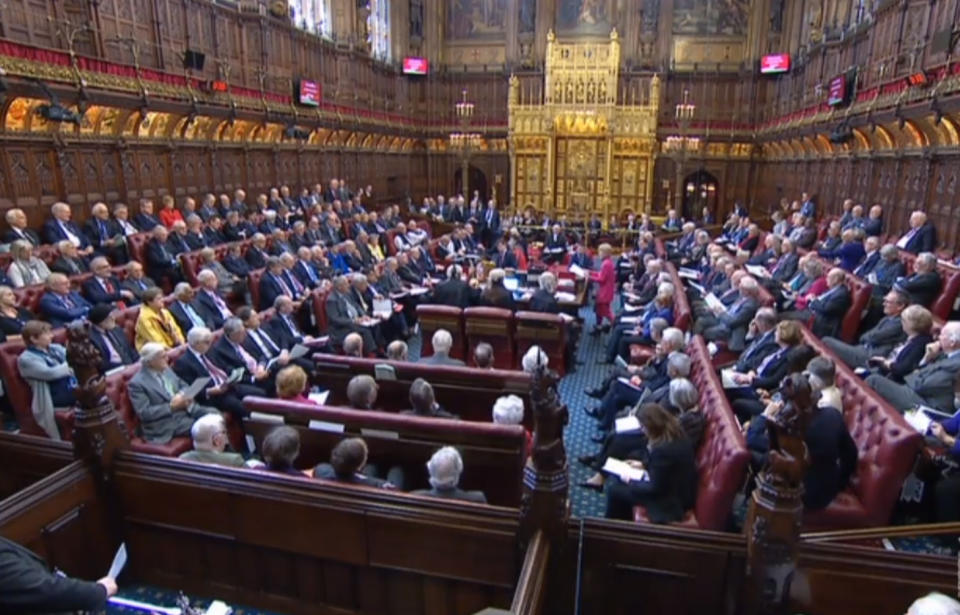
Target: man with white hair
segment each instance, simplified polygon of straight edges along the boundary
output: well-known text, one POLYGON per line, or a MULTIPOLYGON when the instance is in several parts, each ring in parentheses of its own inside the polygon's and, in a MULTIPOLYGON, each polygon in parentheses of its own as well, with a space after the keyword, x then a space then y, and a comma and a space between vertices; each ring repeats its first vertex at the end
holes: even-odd
POLYGON ((241 467, 245 465, 243 457, 238 453, 225 451, 228 440, 226 427, 222 416, 218 413, 211 413, 200 417, 194 423, 191 429, 191 435, 194 449, 183 453, 178 458, 185 460, 202 463, 232 467, 241 467))
POLYGON ((874 374, 868 377, 866 382, 900 412, 923 405, 948 413, 954 412, 954 382, 957 374, 960 370, 960 322, 952 321, 945 324, 941 329, 938 340, 928 345, 924 356, 918 368, 904 377, 904 384, 899 384, 884 376, 874 374))
POLYGON ((953 598, 937 592, 933 592, 914 601, 907 610, 906 615, 960 615, 960 603, 953 598))
POLYGON ((333 287, 327 298, 325 306, 328 323, 328 333, 334 346, 341 346, 349 333, 357 333, 363 338, 363 355, 372 352, 378 347, 370 328, 361 324, 365 316, 361 308, 355 302, 352 296, 349 278, 345 276, 337 276, 333 282, 333 287))
POLYGON ((459 488, 459 482, 463 469, 463 460, 455 447, 443 447, 434 453, 426 465, 429 475, 430 489, 426 489, 411 491, 416 495, 422 495, 446 499, 453 499, 470 501, 478 503, 487 503, 486 496, 480 491, 466 491, 459 488))
POLYGON ((127 262, 129 258, 124 231, 120 225, 110 219, 110 213, 107 205, 101 202, 96 202, 91 209, 91 217, 83 224, 83 231, 96 253, 110 258, 112 262, 118 264, 127 262))
POLYGON ((344 337, 342 348, 344 356, 360 358, 364 356, 363 349, 363 338, 359 333, 351 332, 344 337))
POLYGON ((458 419, 458 416, 447 411, 436 401, 435 392, 431 384, 423 378, 417 378, 411 384, 409 391, 409 398, 411 405, 411 409, 402 411, 401 414, 432 418, 458 419))
POLYGON ((222 327, 225 320, 234 315, 218 291, 219 282, 215 273, 207 268, 197 273, 197 280, 199 284, 197 291, 196 303, 199 307, 205 320, 212 323, 214 329, 222 327))
POLYGON ((274 378, 269 369, 258 361, 245 347, 247 336, 247 331, 241 319, 232 316, 224 321, 222 335, 212 346, 207 355, 214 364, 228 374, 239 368, 244 370, 239 382, 247 384, 261 389, 260 395, 271 395, 275 394, 274 378))
POLYGON ((521 364, 523 371, 531 374, 536 373, 540 368, 547 369, 549 360, 547 355, 539 345, 532 345, 527 351, 521 359, 521 364))
POLYGON ((51 218, 45 222, 42 228, 42 235, 45 243, 53 245, 65 240, 71 242, 78 250, 81 255, 86 256, 93 252, 93 248, 87 238, 71 219, 72 213, 70 206, 62 202, 56 202, 51 207, 51 218))
POLYGON ((921 210, 917 210, 911 213, 909 220, 909 230, 897 241, 896 246, 900 249, 916 254, 923 252, 931 252, 937 248, 937 236, 935 226, 929 221, 925 212, 921 210))
POLYGON ((464 361, 450 357, 450 352, 453 345, 453 338, 450 332, 444 329, 437 329, 432 336, 431 343, 433 350, 433 355, 421 358, 418 362, 424 364, 432 365, 465 366, 464 361))
POLYGON ((706 327, 703 331, 704 338, 709 341, 716 341, 725 340, 732 351, 738 352, 744 350, 747 330, 751 322, 760 306, 759 295, 759 285, 753 277, 745 276, 740 279, 739 284, 740 297, 724 312, 717 314, 714 325, 706 327))
POLYGON ((464 308, 474 305, 479 299, 479 292, 462 279, 463 271, 461 265, 453 264, 446 269, 447 279, 439 284, 434 288, 431 303, 433 304, 464 308))
POLYGON ((162 344, 150 342, 143 345, 140 350, 141 368, 129 382, 127 388, 132 408, 139 421, 139 431, 147 442, 165 444, 175 437, 188 435, 195 420, 207 413, 217 413, 215 409, 200 405, 182 393, 189 385, 179 378, 169 367, 166 355, 166 349, 162 344))
POLYGON ((516 395, 506 395, 498 398, 495 402, 492 411, 492 416, 494 424, 513 425, 522 425, 524 416, 524 404, 522 399, 516 395))
MULTIPOLYGON (((668 354, 665 362, 666 366, 666 378, 650 380, 646 387, 629 386, 619 381, 614 384, 610 395, 604 397, 598 412, 599 428, 602 433, 611 430, 617 415, 623 409, 641 403, 653 402, 665 405, 669 404, 670 384, 677 379, 688 377, 691 369, 691 359, 684 352, 674 350, 668 354), (649 384, 658 385, 652 388, 649 384)), ((603 440, 598 437, 594 440, 599 442, 603 440)))
POLYGON ((10 228, 8 231, 4 232, 2 242, 8 244, 18 240, 24 240, 29 242, 34 247, 40 246, 40 239, 36 232, 28 227, 28 220, 22 209, 16 208, 11 208, 5 215, 5 219, 10 228))
POLYGON ((914 263, 914 272, 910 275, 898 280, 894 284, 894 289, 907 293, 910 297, 912 303, 919 304, 929 308, 940 293, 942 286, 942 279, 937 269, 937 258, 932 252, 924 252, 918 255, 914 263))
POLYGON ((179 260, 171 251, 167 244, 168 231, 162 224, 153 228, 151 235, 144 248, 144 256, 147 273, 153 279, 158 281, 167 278, 172 286, 183 280, 179 260))

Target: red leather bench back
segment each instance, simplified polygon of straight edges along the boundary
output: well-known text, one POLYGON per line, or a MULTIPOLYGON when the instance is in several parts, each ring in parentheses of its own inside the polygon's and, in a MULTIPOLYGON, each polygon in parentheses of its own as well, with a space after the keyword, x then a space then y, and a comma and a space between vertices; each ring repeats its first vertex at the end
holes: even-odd
POLYGON ((685 292, 683 292, 684 286, 680 277, 674 264, 668 261, 664 261, 664 264, 671 277, 675 289, 674 298, 674 326, 684 331, 688 331, 691 323, 692 311, 687 297, 685 292))
POLYGON ((549 367, 557 371, 562 377, 565 373, 565 351, 567 344, 567 325, 565 320, 558 315, 540 312, 519 311, 515 313, 516 329, 515 335, 517 348, 515 369, 522 369, 521 360, 530 347, 536 345, 540 346, 546 354, 549 360, 549 367))
MULTIPOLYGON (((34 419, 32 412, 32 390, 26 381, 21 377, 16 359, 24 352, 25 345, 22 339, 8 341, 0 344, 0 377, 2 377, 4 390, 19 425, 21 432, 26 435, 46 436, 46 432, 41 429, 34 419)), ((73 411, 69 411, 57 411, 55 418, 60 428, 61 437, 69 441, 72 437, 73 411)), ((54 342, 62 345, 66 344, 66 332, 64 328, 54 329, 54 342)))
POLYGON ((432 339, 433 334, 439 329, 444 329, 450 332, 453 339, 453 345, 450 352, 451 357, 463 360, 468 363, 470 359, 464 330, 463 309, 451 306, 428 304, 417 305, 416 311, 420 325, 422 342, 420 356, 425 357, 433 354, 432 339))
POLYGON ((699 410, 706 415, 706 428, 697 453, 697 462, 699 483, 694 511, 699 528, 720 531, 724 529, 731 512, 734 498, 743 483, 749 459, 749 454, 745 441, 717 374, 712 365, 710 355, 702 336, 695 336, 689 343, 686 350, 691 359, 691 372, 690 377, 700 394, 699 410))
MULTIPOLYGON (((328 462, 331 449, 345 437, 363 437, 369 447, 371 462, 383 468, 395 465, 404 467, 409 488, 429 488, 425 463, 437 449, 448 445, 456 447, 463 458, 465 468, 459 485, 465 489, 481 489, 491 504, 517 506, 520 500, 526 441, 524 427, 428 418, 332 406, 321 406, 257 397, 248 397, 243 400, 245 408, 253 412, 282 416, 285 423, 298 429, 301 437, 300 466, 328 462), (311 428, 310 421, 323 421, 325 429, 311 428)), ((277 423, 256 415, 244 419, 245 430, 253 436, 258 448, 263 438, 277 423)))
MULTIPOLYGON (((259 287, 260 279, 264 273, 264 269, 258 269, 250 272, 248 276, 248 285, 253 306, 258 309, 263 308, 260 304, 259 287)), ((273 306, 265 306, 269 308, 273 306)))
POLYGON ((469 307, 464 310, 464 325, 468 348, 474 348, 479 342, 487 342, 494 348, 494 366, 501 369, 511 369, 515 364, 515 350, 513 313, 508 309, 489 307, 469 307))
POLYGON ((27 309, 39 316, 39 301, 46 289, 43 284, 20 287, 13 291, 17 298, 18 305, 27 309))
POLYGON ((851 294, 851 303, 841 323, 840 336, 845 342, 852 343, 856 337, 864 311, 868 308, 871 297, 872 285, 851 274, 846 274, 846 282, 851 294))

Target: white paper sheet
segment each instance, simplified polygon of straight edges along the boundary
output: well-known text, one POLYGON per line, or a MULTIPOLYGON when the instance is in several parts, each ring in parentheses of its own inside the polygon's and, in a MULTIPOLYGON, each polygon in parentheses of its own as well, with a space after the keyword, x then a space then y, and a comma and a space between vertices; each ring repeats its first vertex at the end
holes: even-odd
POLYGON ((106 576, 115 579, 119 576, 126 564, 127 560, 127 552, 125 543, 121 543, 116 553, 109 570, 106 576))
POLYGON ((623 461, 609 457, 601 470, 622 477, 626 477, 633 481, 644 481, 648 480, 648 473, 644 470, 637 469, 632 467, 623 461))
POLYGON ((639 420, 634 415, 630 415, 615 420, 615 427, 616 433, 620 433, 639 430, 640 426, 639 420))
POLYGON ((770 272, 763 266, 746 264, 747 271, 753 275, 753 276, 767 278, 771 276, 770 272))
POLYGON ((727 310, 727 308, 713 293, 709 293, 703 297, 707 305, 712 311, 716 311, 724 314, 727 310))
POLYGON ((202 377, 194 380, 194 382, 181 392, 182 395, 190 399, 195 398, 211 379, 210 377, 202 377))

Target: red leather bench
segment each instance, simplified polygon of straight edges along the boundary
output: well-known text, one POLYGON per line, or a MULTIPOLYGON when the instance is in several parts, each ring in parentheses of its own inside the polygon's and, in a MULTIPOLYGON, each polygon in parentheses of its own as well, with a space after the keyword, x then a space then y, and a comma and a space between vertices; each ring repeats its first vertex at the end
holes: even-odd
POLYGON ((843 341, 851 343, 856 339, 862 317, 869 306, 872 290, 872 285, 858 278, 849 272, 846 276, 846 282, 851 294, 851 303, 841 323, 840 337, 843 341))
POLYGON ((345 437, 362 437, 368 445, 371 461, 383 468, 395 465, 404 467, 409 488, 429 488, 425 463, 437 449, 447 445, 457 447, 465 463, 460 483, 462 488, 483 490, 492 505, 517 506, 520 500, 526 441, 525 431, 521 426, 436 419, 340 407, 322 406, 258 397, 246 397, 243 406, 254 414, 244 419, 245 429, 259 447, 263 437, 278 423, 278 418, 297 429, 301 437, 300 461, 312 465, 328 461, 330 450, 345 437), (323 421, 322 427, 315 423, 310 427, 310 421, 323 421))
MULTIPOLYGON (((21 433, 28 435, 46 436, 46 432, 41 429, 34 419, 31 408, 32 402, 32 390, 26 381, 21 377, 17 363, 17 358, 26 348, 21 338, 0 344, 0 377, 2 377, 4 390, 19 425, 21 433)), ((55 411, 55 419, 60 430, 61 437, 66 440, 72 439, 72 432, 74 413, 72 409, 55 411)), ((53 342, 61 344, 66 344, 66 332, 64 328, 54 330, 53 342)))
POLYGON ((532 404, 530 399, 531 377, 523 371, 494 369, 485 370, 476 368, 453 366, 438 366, 407 362, 352 357, 319 353, 313 355, 317 383, 331 390, 328 402, 333 405, 347 405, 346 385, 353 376, 360 374, 375 375, 375 365, 382 364, 391 365, 396 372, 396 380, 379 380, 380 390, 376 407, 388 411, 398 411, 410 408, 408 394, 410 384, 417 378, 424 378, 433 386, 438 402, 448 410, 469 421, 492 422, 492 404, 501 396, 512 394, 522 397, 525 404, 524 425, 532 429, 533 419, 531 412, 532 404))
POLYGON ((670 274, 675 290, 674 297, 674 326, 684 331, 689 330, 692 318, 692 311, 685 292, 683 292, 684 286, 676 268, 673 263, 666 261, 664 263, 665 270, 670 274))
POLYGON ((474 348, 479 342, 487 342, 494 348, 494 367, 501 369, 511 369, 515 364, 515 346, 513 312, 507 309, 491 307, 469 307, 464 310, 464 329, 467 341, 467 348, 474 348))
POLYGON ((433 354, 432 339, 433 334, 439 329, 446 329, 454 339, 450 352, 451 357, 470 362, 464 329, 463 310, 459 307, 431 304, 422 304, 417 306, 416 311, 421 331, 421 349, 420 356, 425 357, 433 354))
MULTIPOLYGON (((699 408, 706 416, 706 428, 696 455, 698 474, 698 486, 695 506, 678 525, 717 531, 724 530, 731 512, 734 498, 743 483, 750 456, 743 436, 723 389, 720 379, 712 365, 710 356, 702 337, 696 335, 688 345, 686 350, 691 359, 691 370, 690 377, 700 394, 699 408)), ((634 510, 635 521, 648 521, 644 508, 638 505, 634 510)))
MULTIPOLYGON (((940 293, 930 307, 932 313, 937 317, 945 320, 949 319, 950 315, 957 306, 958 298, 960 291, 960 268, 952 264, 938 261, 936 268, 941 277, 943 285, 940 293)), ((900 249, 900 256, 906 267, 908 274, 913 272, 913 266, 917 256, 900 249)))
POLYGON ((804 528, 808 530, 858 528, 887 525, 899 496, 903 482, 912 470, 916 457, 923 445, 923 437, 907 424, 901 414, 890 405, 831 352, 807 327, 803 327, 804 341, 820 355, 832 358, 836 366, 836 385, 842 390, 845 422, 858 449, 858 464, 850 485, 824 509, 804 513, 804 528))

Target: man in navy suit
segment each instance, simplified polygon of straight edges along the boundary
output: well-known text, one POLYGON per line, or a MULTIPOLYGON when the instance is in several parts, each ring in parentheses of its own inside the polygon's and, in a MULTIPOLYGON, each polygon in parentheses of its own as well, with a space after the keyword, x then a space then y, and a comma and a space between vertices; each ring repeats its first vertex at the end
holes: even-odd
POLYGON ((196 293, 188 282, 180 282, 174 289, 175 300, 169 304, 168 308, 183 333, 189 332, 194 327, 220 328, 215 326, 209 314, 203 310, 196 301, 196 293))
POLYGON ((101 368, 104 372, 120 367, 131 365, 139 361, 139 356, 121 329, 116 326, 116 312, 112 307, 106 304, 97 304, 90 310, 88 318, 91 324, 90 333, 90 339, 100 352, 102 361, 101 368))
POLYGON ((275 310, 275 316, 269 320, 265 326, 268 332, 277 343, 283 348, 289 350, 296 344, 313 341, 310 337, 302 332, 295 316, 295 304, 287 295, 278 295, 272 306, 275 310))
POLYGON ((207 355, 216 366, 229 373, 238 368, 244 368, 244 375, 240 382, 244 384, 262 389, 265 394, 272 396, 275 392, 275 386, 269 369, 264 365, 260 364, 244 346, 247 333, 242 321, 235 317, 230 317, 224 322, 222 335, 212 346, 207 355))
POLYGON ((181 220, 176 220, 172 225, 168 234, 167 245, 168 249, 176 256, 191 251, 191 248, 187 240, 187 228, 185 222, 181 220))
POLYGON ((312 263, 312 253, 309 247, 304 246, 298 249, 297 254, 298 258, 296 263, 293 267, 293 274, 302 285, 306 288, 313 289, 318 288, 323 281, 319 273, 312 263))
POLYGON ((339 346, 349 333, 359 333, 363 339, 364 354, 368 354, 377 349, 377 344, 369 327, 360 325, 360 320, 364 315, 361 307, 357 305, 351 295, 350 282, 346 276, 338 276, 333 283, 333 290, 328 295, 325 306, 328 323, 328 332, 334 345, 339 346))
POLYGON ((123 288, 117 278, 111 274, 109 263, 105 257, 95 257, 91 262, 90 269, 94 275, 82 284, 82 293, 93 305, 102 304, 111 304, 119 309, 137 303, 135 295, 130 291, 123 288))
POLYGON ((192 214, 186 218, 187 233, 184 238, 188 247, 189 251, 199 250, 209 246, 208 237, 204 234, 202 226, 204 222, 198 214, 192 214))
POLYGON ((745 276, 740 279, 739 286, 740 298, 725 311, 717 315, 717 324, 707 328, 703 331, 704 338, 710 341, 726 340, 730 349, 734 351, 740 351, 744 349, 747 330, 760 305, 758 300, 759 286, 754 278, 745 276))
POLYGON ((794 243, 788 239, 781 240, 781 254, 772 266, 770 279, 778 286, 793 277, 797 270, 799 263, 799 256, 796 252, 794 243))
POLYGON ((898 248, 915 254, 919 254, 923 252, 931 252, 936 248, 937 240, 936 229, 933 224, 929 221, 925 212, 918 210, 912 213, 909 220, 910 229, 898 240, 896 244, 898 248))
POLYGON ((134 216, 133 223, 141 232, 150 232, 156 227, 162 225, 154 213, 154 204, 152 200, 148 198, 141 198, 139 202, 139 212, 134 216))
POLYGON ((204 196, 203 202, 200 207, 196 212, 204 222, 208 222, 213 217, 218 215, 218 212, 216 208, 216 198, 213 194, 209 193, 204 196))
POLYGON ((808 218, 812 218, 816 217, 816 205, 807 192, 802 192, 801 197, 801 214, 808 218))
POLYGON ((234 244, 229 249, 222 262, 225 269, 232 274, 243 280, 247 279, 252 268, 243 257, 242 248, 239 244, 234 244))
POLYGON ((52 273, 46 280, 46 290, 39 302, 39 311, 41 316, 55 328, 61 327, 74 320, 85 317, 91 308, 91 304, 78 293, 70 290, 70 282, 66 275, 58 273, 52 273))
POLYGON ((866 276, 866 280, 873 285, 873 295, 876 297, 881 297, 887 293, 893 286, 898 279, 905 275, 905 266, 900 259, 899 250, 893 244, 887 244, 880 248, 880 253, 881 259, 872 272, 866 276))
POLYGON ((271 256, 267 260, 266 268, 261 277, 259 283, 259 309, 264 310, 272 307, 277 297, 281 295, 287 296, 294 300, 294 289, 290 287, 284 275, 284 270, 281 262, 278 257, 271 256))
POLYGON ((911 298, 911 302, 919 304, 929 308, 941 291, 942 285, 942 279, 936 268, 937 264, 936 256, 930 252, 924 252, 918 255, 914 263, 914 273, 904 278, 900 278, 894 283, 894 287, 907 293, 911 298))
POLYGON ((11 229, 5 232, 2 239, 3 243, 12 243, 17 240, 25 240, 31 243, 35 247, 40 246, 40 239, 36 232, 31 229, 27 228, 28 221, 24 211, 18 208, 14 208, 7 211, 5 218, 11 229))
POLYGON ((499 238, 501 225, 500 213, 497 209, 496 203, 491 199, 488 203, 486 208, 482 213, 480 221, 481 227, 481 235, 484 244, 488 246, 493 244, 499 238))
POLYGON ((868 363, 872 368, 872 373, 881 375, 897 383, 903 383, 906 376, 918 368, 926 352, 927 345, 934 341, 930 333, 933 323, 933 316, 930 311, 920 305, 909 305, 902 313, 902 325, 905 332, 909 334, 906 340, 895 347, 885 355, 874 355, 870 357, 868 363))
POLYGON ((232 316, 232 312, 218 291, 218 280, 216 274, 207 268, 197 273, 197 279, 200 287, 197 292, 196 303, 201 307, 201 313, 213 323, 214 329, 223 326, 224 321, 232 316))
POLYGON ((496 251, 491 258, 495 267, 503 269, 510 268, 516 268, 517 264, 516 259, 513 253, 507 250, 507 245, 505 241, 501 240, 496 242, 496 251))
POLYGON ((53 245, 61 241, 68 240, 76 246, 81 255, 86 256, 93 252, 93 248, 87 238, 71 220, 72 213, 69 204, 58 202, 51 207, 52 218, 43 224, 43 235, 45 243, 53 245))
POLYGON ((820 256, 837 261, 838 266, 846 271, 853 271, 863 259, 865 255, 865 249, 862 242, 857 239, 857 231, 849 229, 842 232, 841 237, 842 242, 839 246, 832 250, 827 250, 823 249, 819 250, 820 256))
POLYGON ((906 335, 903 330, 901 319, 901 314, 909 304, 909 297, 904 293, 892 289, 883 299, 883 316, 877 324, 858 337, 857 344, 848 344, 834 337, 823 337, 824 344, 834 352, 840 360, 851 368, 866 367, 869 357, 886 356, 905 339, 906 335))
POLYGON ((126 263, 129 259, 125 235, 119 224, 110 219, 109 210, 104 203, 98 202, 91 209, 91 218, 84 224, 83 231, 96 253, 109 257, 113 263, 119 264, 126 263))
POLYGON ((869 211, 868 217, 864 222, 863 228, 866 235, 869 236, 878 236, 882 234, 883 226, 882 213, 883 215, 883 209, 881 205, 873 205, 869 211))
POLYGON ((880 245, 879 238, 871 236, 865 239, 864 244, 865 255, 862 261, 852 272, 859 278, 866 279, 877 267, 881 261, 880 245))
POLYGON ((292 363, 298 365, 308 373, 313 371, 312 360, 306 357, 291 359, 287 350, 265 326, 261 326, 261 316, 249 306, 243 306, 237 310, 237 316, 243 323, 247 335, 242 343, 244 349, 256 360, 258 364, 266 366, 273 377, 281 369, 292 363))
POLYGON ((807 308, 812 314, 814 318, 812 329, 813 333, 819 337, 836 336, 839 332, 844 317, 851 304, 851 297, 850 292, 846 285, 846 274, 843 269, 835 268, 829 271, 826 278, 828 286, 827 290, 810 301, 807 308))
POLYGON ((179 260, 170 250, 167 244, 168 231, 162 224, 153 228, 151 239, 145 244, 145 253, 146 269, 149 276, 155 280, 168 279, 172 286, 183 280, 179 260))
POLYGON ((227 240, 222 231, 223 225, 223 219, 218 216, 214 216, 207 222, 207 226, 203 231, 206 238, 207 246, 210 247, 220 245, 227 242, 227 240))
POLYGON ((479 299, 479 292, 462 279, 462 268, 455 264, 447 267, 447 279, 435 287, 431 303, 456 307, 465 308, 475 304, 479 299))
POLYGON ((269 255, 267 253, 265 249, 266 245, 266 238, 262 233, 257 233, 253 235, 251 244, 247 250, 244 257, 251 269, 260 269, 266 266, 269 255))
POLYGON ((764 359, 779 348, 775 338, 775 329, 777 322, 776 310, 771 307, 761 307, 756 313, 748 328, 747 336, 750 337, 750 341, 742 351, 734 367, 735 372, 746 373, 756 370, 764 359))

